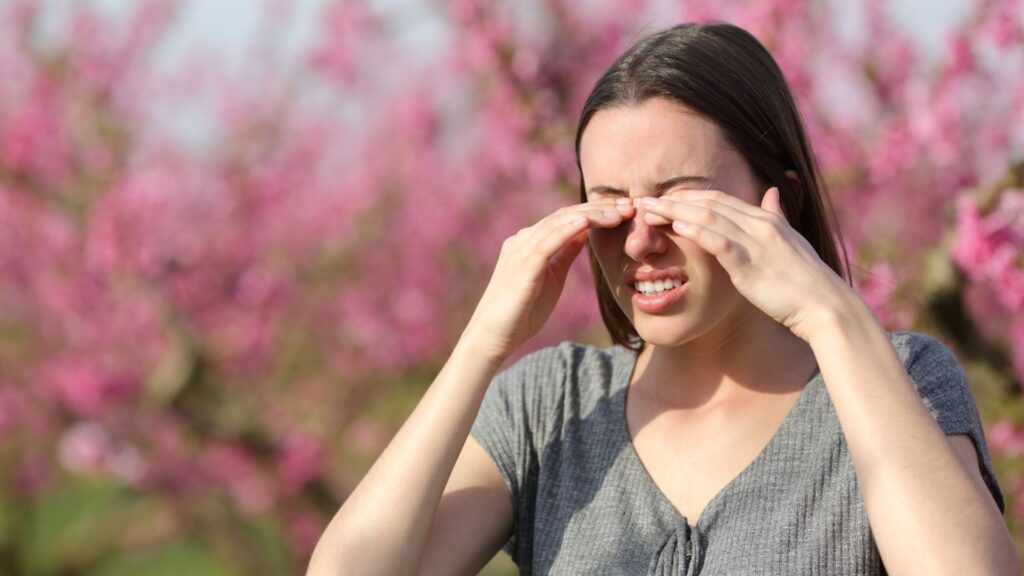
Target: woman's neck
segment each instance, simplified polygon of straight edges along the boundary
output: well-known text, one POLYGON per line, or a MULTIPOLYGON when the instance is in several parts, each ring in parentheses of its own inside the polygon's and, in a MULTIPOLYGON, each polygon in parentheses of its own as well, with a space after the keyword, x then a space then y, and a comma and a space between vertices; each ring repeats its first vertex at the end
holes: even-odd
POLYGON ((757 310, 742 322, 677 347, 646 345, 638 357, 632 383, 634 390, 651 400, 672 408, 695 410, 711 409, 738 400, 745 402, 756 395, 792 393, 801 390, 815 372, 817 364, 811 347, 787 328, 757 310))

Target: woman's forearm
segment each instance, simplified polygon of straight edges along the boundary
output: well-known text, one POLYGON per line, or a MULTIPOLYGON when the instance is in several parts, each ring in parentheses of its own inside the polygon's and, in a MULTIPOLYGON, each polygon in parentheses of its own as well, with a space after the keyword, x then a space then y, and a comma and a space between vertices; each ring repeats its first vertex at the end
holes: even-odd
POLYGON ((374 574, 400 575, 415 574, 442 495, 481 406, 486 388, 506 358, 545 324, 561 294, 569 268, 587 241, 589 228, 614 228, 635 212, 633 206, 607 201, 566 206, 504 240, 493 275, 451 357, 396 435, 330 523, 315 550, 307 573, 311 576, 374 574))
POLYGON ((987 489, 962 466, 951 444, 922 401, 888 335, 865 304, 858 299, 834 314, 812 336, 811 343, 845 437, 876 542, 889 574, 1020 574, 1020 560, 998 509, 987 489))
POLYGON ((415 575, 439 501, 481 405, 484 393, 500 364, 473 348, 473 339, 468 333, 463 335, 449 359, 407 420, 332 520, 317 544, 306 576, 329 576, 371 574, 415 575))

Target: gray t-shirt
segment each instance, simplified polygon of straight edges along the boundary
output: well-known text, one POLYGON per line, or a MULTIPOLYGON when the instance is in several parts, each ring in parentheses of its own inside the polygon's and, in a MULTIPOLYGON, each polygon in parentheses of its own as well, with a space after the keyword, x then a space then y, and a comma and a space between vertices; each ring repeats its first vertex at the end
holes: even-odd
MULTIPOLYGON (((620 345, 602 349, 566 342, 528 355, 498 375, 490 385, 471 433, 494 460, 511 492, 514 515, 513 535, 505 547, 524 574, 574 574, 673 575, 884 574, 845 440, 821 374, 817 371, 763 451, 709 502, 694 527, 680 514, 650 479, 632 445, 625 420, 625 394, 635 363, 636 354, 620 345)), ((934 338, 920 333, 900 332, 889 335, 927 407, 947 435, 969 434, 978 449, 980 471, 1000 511, 1005 511, 1003 497, 993 473, 980 419, 963 371, 950 351, 934 338)))

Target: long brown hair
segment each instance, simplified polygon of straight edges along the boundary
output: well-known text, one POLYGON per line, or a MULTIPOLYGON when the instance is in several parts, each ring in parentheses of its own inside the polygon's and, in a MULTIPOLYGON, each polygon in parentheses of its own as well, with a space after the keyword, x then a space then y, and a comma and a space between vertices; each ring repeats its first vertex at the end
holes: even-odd
MULTIPOLYGON (((581 136, 593 115, 601 109, 640 104, 652 97, 663 97, 681 103, 715 123, 728 141, 744 158, 760 182, 779 187, 781 205, 790 225, 812 245, 821 259, 849 283, 849 262, 831 203, 790 90, 776 62, 762 44, 744 29, 725 23, 681 24, 641 39, 618 58, 598 80, 582 110, 575 138, 576 163, 580 171, 580 202, 587 201, 579 157, 581 136)), ((594 251, 588 243, 588 252, 602 318, 614 342, 638 351, 644 343, 606 284, 594 251)))

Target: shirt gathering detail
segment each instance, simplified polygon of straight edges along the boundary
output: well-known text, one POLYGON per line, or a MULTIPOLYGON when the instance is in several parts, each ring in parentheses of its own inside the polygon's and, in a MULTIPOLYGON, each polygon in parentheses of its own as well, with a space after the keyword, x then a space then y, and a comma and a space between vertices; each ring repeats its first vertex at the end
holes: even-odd
MULTIPOLYGON (((626 393, 636 360, 635 353, 619 345, 601 349, 569 342, 527 355, 492 380, 471 433, 493 459, 510 490, 514 512, 513 535, 503 549, 512 555, 522 574, 646 574, 653 575, 884 574, 842 432, 820 371, 811 376, 778 429, 754 460, 709 501, 696 522, 681 515, 649 476, 632 444, 625 413, 626 393)), ((978 412, 963 372, 952 353, 936 339, 920 333, 898 332, 889 335, 924 403, 946 435, 969 434, 979 451, 979 469, 1000 511, 1005 511, 1003 496, 994 476, 978 412)))

